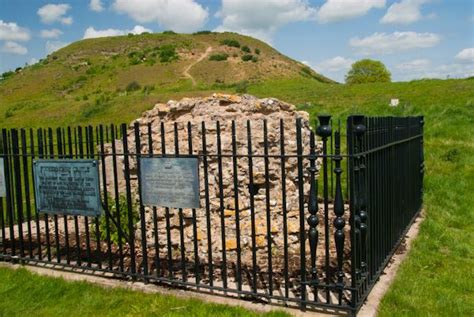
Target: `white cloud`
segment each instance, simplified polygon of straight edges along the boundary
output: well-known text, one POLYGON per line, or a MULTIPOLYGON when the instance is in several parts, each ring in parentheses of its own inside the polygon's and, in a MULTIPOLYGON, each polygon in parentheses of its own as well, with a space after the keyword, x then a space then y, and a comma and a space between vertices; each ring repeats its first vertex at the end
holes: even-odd
POLYGON ((37 59, 33 57, 33 58, 30 59, 28 63, 28 65, 33 65, 37 63, 38 63, 38 59, 37 59))
POLYGON ((312 7, 304 0, 268 0, 264 1, 246 0, 223 0, 222 5, 216 16, 222 19, 222 23, 215 30, 220 32, 225 31, 232 31, 253 36, 266 41, 270 41, 273 34, 277 29, 287 24, 294 22, 310 20, 315 20, 317 11, 316 8, 312 7))
MULTIPOLYGON (((426 3, 430 2, 430 0, 402 0, 402 1, 392 4, 387 11, 380 21, 381 23, 404 24, 409 24, 418 21, 423 17, 420 11, 422 5, 426 3)), ((429 16, 433 16, 432 14, 429 16)))
POLYGON ((115 0, 113 6, 117 12, 126 14, 135 20, 141 23, 157 22, 164 28, 173 30, 177 32, 192 32, 198 30, 203 27, 207 20, 209 12, 194 0, 175 0, 171 1, 167 0, 115 0))
POLYGON ((103 4, 102 4, 101 0, 91 0, 89 6, 89 8, 93 11, 100 12, 104 10, 103 4))
POLYGON ((336 57, 322 61, 316 65, 316 69, 321 72, 334 72, 345 71, 349 69, 354 62, 355 61, 349 58, 345 58, 340 56, 336 56, 336 57))
POLYGON ((24 55, 28 53, 28 52, 27 48, 15 42, 11 41, 8 41, 4 43, 4 44, 0 49, 1 52, 6 53, 14 54, 19 55, 24 55))
POLYGON ((319 23, 325 23, 337 21, 363 16, 369 11, 374 8, 385 8, 385 0, 327 0, 322 6, 319 10, 317 15, 319 23))
POLYGON ((18 26, 16 23, 12 22, 5 22, 2 20, 0 20, 0 40, 26 41, 30 40, 30 34, 28 30, 28 29, 18 26))
POLYGON ((49 54, 58 50, 68 45, 70 43, 58 41, 48 41, 47 40, 45 48, 48 55, 49 54))
POLYGON ((453 63, 451 64, 444 64, 436 66, 428 65, 426 67, 422 67, 422 65, 417 69, 398 69, 398 73, 394 75, 400 80, 408 80, 424 78, 439 78, 443 79, 448 78, 464 78, 474 76, 474 64, 465 64, 453 63))
POLYGON ((43 23, 50 24, 55 22, 59 22, 63 24, 68 25, 72 24, 73 20, 71 16, 65 16, 66 14, 72 7, 68 4, 48 4, 38 9, 37 13, 40 17, 40 18, 43 23))
POLYGON ((57 29, 49 29, 51 30, 44 29, 46 30, 41 30, 40 35, 43 38, 57 38, 63 33, 61 30, 57 29))
POLYGON ((409 61, 396 65, 397 70, 408 71, 420 71, 425 70, 429 68, 431 64, 430 60, 426 59, 414 59, 416 60, 409 61))
POLYGON ((116 36, 125 35, 129 33, 136 34, 140 34, 146 32, 152 32, 152 30, 146 28, 140 25, 136 25, 133 29, 129 30, 112 29, 112 28, 107 29, 103 30, 97 30, 93 28, 95 27, 88 27, 85 32, 83 38, 83 39, 94 38, 113 36, 116 36))
POLYGON ((400 32, 396 32, 392 33, 375 33, 364 38, 357 37, 350 39, 349 45, 356 49, 359 53, 364 55, 381 54, 388 54, 419 48, 428 48, 437 45, 440 41, 440 36, 433 33, 400 32))
POLYGON ((455 57, 456 60, 462 63, 474 63, 474 47, 470 48, 468 48, 464 49, 458 53, 455 57))

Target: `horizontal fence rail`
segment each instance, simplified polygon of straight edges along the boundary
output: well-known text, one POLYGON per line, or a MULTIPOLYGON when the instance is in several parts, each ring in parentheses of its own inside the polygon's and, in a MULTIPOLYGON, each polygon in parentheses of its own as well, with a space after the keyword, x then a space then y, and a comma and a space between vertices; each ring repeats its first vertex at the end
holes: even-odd
POLYGON ((0 137, 0 157, 3 161, 4 192, 0 200, 0 260, 109 273, 113 276, 188 288, 193 290, 312 309, 356 314, 419 211, 422 203, 423 163, 423 117, 348 117, 346 127, 333 123, 330 116, 318 116, 319 123, 314 132, 307 121, 298 118, 295 122, 279 120, 216 122, 153 122, 116 125, 35 129, 2 129, 0 137), (87 159, 97 165, 101 212, 98 216, 41 212, 38 208, 37 188, 34 165, 38 162, 74 162, 87 159), (176 208, 148 205, 148 176, 145 160, 154 158, 197 159, 198 191, 198 208, 176 208))

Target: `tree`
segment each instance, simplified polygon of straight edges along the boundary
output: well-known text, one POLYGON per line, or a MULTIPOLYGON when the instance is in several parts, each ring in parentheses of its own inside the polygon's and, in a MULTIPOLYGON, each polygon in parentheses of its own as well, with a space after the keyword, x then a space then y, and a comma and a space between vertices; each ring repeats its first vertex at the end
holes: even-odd
POLYGON ((371 83, 378 82, 391 82, 391 74, 382 62, 369 59, 364 59, 353 63, 350 70, 346 76, 346 83, 349 84, 371 83))

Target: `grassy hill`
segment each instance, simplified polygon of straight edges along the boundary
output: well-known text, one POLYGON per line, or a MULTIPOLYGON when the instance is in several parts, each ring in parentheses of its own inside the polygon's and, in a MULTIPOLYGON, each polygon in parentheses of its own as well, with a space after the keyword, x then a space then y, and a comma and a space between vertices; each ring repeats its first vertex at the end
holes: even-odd
POLYGON ((272 96, 298 105, 299 109, 309 111, 313 119, 320 113, 329 113, 340 119, 353 112, 371 115, 425 115, 425 150, 426 170, 424 202, 426 217, 412 251, 382 303, 381 316, 471 316, 474 309, 474 211, 474 84, 474 79, 450 80, 421 80, 409 82, 353 85, 327 84, 328 80, 314 73, 303 70, 302 65, 279 54, 268 46, 251 38, 226 33, 222 34, 184 35, 149 35, 109 38, 80 41, 54 54, 40 64, 32 66, 0 83, 0 123, 1 127, 22 126, 40 126, 82 123, 128 122, 156 103, 188 96, 207 95, 213 92, 246 92, 262 97, 272 96), (180 60, 162 64, 157 60, 153 66, 147 66, 148 54, 138 65, 130 65, 135 55, 132 51, 143 51, 156 46, 155 41, 162 41, 160 46, 175 42, 180 60), (228 52, 229 57, 234 51, 238 57, 224 62, 204 59, 189 70, 196 82, 181 75, 189 65, 197 61, 211 45, 214 52, 228 52), (261 50, 258 58, 266 61, 244 62, 241 58, 245 52, 240 48, 221 45, 221 41, 232 37, 255 52, 256 47, 261 50), (400 107, 388 107, 390 98, 400 98, 400 107), (127 91, 128 84, 137 80, 141 89, 127 91), (284 64, 285 68, 270 66, 275 59, 284 64), (114 55, 102 48, 109 47, 116 42, 114 55), (238 70, 227 74, 229 64, 238 70), (143 87, 154 84, 155 88, 149 91, 143 87), (240 83, 242 79, 250 79, 247 85, 240 83), (126 43, 136 43, 130 48, 126 43))
POLYGON ((222 89, 242 91, 248 83, 262 82, 279 78, 291 79, 305 79, 320 84, 332 81, 316 73, 308 67, 285 56, 261 41, 234 33, 216 33, 204 32, 193 34, 177 34, 170 32, 156 34, 145 34, 81 40, 55 52, 36 64, 26 67, 0 81, 0 126, 15 126, 20 125, 35 126, 39 123, 48 125, 67 124, 107 121, 111 118, 129 121, 136 117, 159 101, 163 102, 171 98, 177 98, 190 94, 207 95, 216 90, 222 89), (118 112, 124 115, 117 117, 118 112))

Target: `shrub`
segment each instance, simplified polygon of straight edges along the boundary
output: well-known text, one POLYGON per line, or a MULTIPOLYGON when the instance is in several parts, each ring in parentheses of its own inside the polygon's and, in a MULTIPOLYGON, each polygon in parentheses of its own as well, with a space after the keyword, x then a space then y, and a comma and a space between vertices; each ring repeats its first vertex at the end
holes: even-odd
MULTIPOLYGON (((128 213, 128 207, 127 200, 126 196, 122 194, 118 198, 118 204, 116 203, 114 198, 109 194, 107 194, 108 205, 109 205, 107 209, 109 214, 116 220, 119 214, 121 225, 121 234, 120 239, 122 243, 127 243, 126 238, 122 235, 124 234, 129 238, 128 213), (117 211, 117 205, 119 206, 117 211)), ((107 238, 107 229, 110 230, 109 231, 111 243, 118 244, 119 240, 119 231, 114 223, 109 219, 109 224, 108 229, 107 226, 107 218, 108 216, 104 213, 99 222, 99 227, 101 234, 101 238, 104 242, 107 238)), ((135 224, 139 222, 139 211, 138 207, 136 203, 132 202, 132 223, 135 224)), ((136 230, 136 225, 134 227, 136 230)))
POLYGON ((5 118, 9 118, 13 116, 14 114, 14 110, 12 109, 8 109, 5 113, 5 118))
POLYGON ((139 83, 135 81, 130 82, 128 85, 127 85, 125 90, 128 92, 132 92, 140 89, 141 87, 139 83))
POLYGON ((225 46, 240 48, 240 44, 237 40, 231 39, 225 39, 220 42, 221 45, 227 45, 225 46))
POLYGON ((176 47, 173 45, 164 45, 159 48, 159 55, 160 61, 161 63, 165 63, 173 61, 178 59, 179 57, 176 51, 176 47))
POLYGON ((16 73, 12 71, 6 71, 8 72, 4 72, 1 76, 1 79, 6 79, 10 77, 16 73))
POLYGON ((201 30, 203 31, 198 31, 193 33, 193 35, 199 35, 212 34, 213 32, 209 30, 201 30))
POLYGON ((166 30, 161 33, 168 35, 172 35, 177 34, 177 33, 171 30, 166 30))
POLYGON ((256 63, 258 60, 259 59, 255 56, 252 57, 252 62, 256 63))
POLYGON ((261 53, 260 49, 256 48, 255 50, 255 54, 260 55, 260 51, 261 53))
POLYGON ((251 51, 249 47, 247 46, 242 46, 241 49, 243 52, 250 53, 251 51))
POLYGON ((240 81, 242 82, 238 82, 235 86, 235 89, 236 93, 242 93, 240 94, 247 93, 248 83, 247 81, 240 81))
POLYGON ((228 59, 229 55, 225 53, 220 53, 222 54, 214 54, 209 57, 209 60, 212 61, 224 61, 228 59))
POLYGON ((245 54, 247 55, 244 55, 241 57, 242 61, 246 62, 252 60, 253 56, 254 55, 249 54, 245 54))

